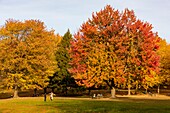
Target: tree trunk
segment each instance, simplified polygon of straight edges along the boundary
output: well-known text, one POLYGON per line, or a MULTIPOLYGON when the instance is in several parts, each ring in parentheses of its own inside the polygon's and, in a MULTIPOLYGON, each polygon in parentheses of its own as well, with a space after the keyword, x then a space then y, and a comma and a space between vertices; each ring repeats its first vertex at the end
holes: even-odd
POLYGON ((116 98, 116 91, 114 87, 111 89, 111 97, 109 98, 116 98))
POLYGON ((45 86, 44 90, 44 94, 47 93, 47 88, 45 86))
POLYGON ((131 95, 130 89, 131 91, 131 87, 130 83, 131 85, 130 78, 130 73, 128 76, 128 95, 131 95))
POLYGON ((128 95, 131 95, 131 89, 129 84, 128 87, 128 95))
POLYGON ((157 92, 159 95, 160 91, 160 85, 158 85, 158 90, 157 92))
POLYGON ((66 86, 66 96, 68 94, 68 90, 66 86))
POLYGON ((46 101, 47 95, 46 96, 47 90, 46 86, 44 89, 44 101, 46 101))
POLYGON ((88 89, 88 95, 92 94, 91 93, 91 89, 88 89))
POLYGON ((15 98, 19 97, 18 94, 18 87, 16 86, 15 85, 14 94, 13 98, 15 98))
POLYGON ((53 93, 55 88, 53 87, 52 87, 52 91, 53 93))
POLYGON ((34 91, 34 95, 36 98, 37 94, 37 89, 35 87, 34 91))
POLYGON ((149 88, 146 88, 146 95, 148 93, 147 89, 149 88))

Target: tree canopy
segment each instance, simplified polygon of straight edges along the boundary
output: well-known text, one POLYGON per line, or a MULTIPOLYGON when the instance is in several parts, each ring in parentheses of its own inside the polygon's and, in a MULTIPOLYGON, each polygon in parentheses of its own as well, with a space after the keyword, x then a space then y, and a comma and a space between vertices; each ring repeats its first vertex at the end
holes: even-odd
POLYGON ((67 93, 67 87, 75 85, 75 83, 74 78, 73 78, 68 70, 70 68, 70 64, 69 63, 71 59, 70 60, 70 55, 68 51, 69 51, 70 47, 70 42, 72 39, 72 35, 69 30, 68 30, 61 39, 61 41, 58 45, 58 49, 55 55, 56 55, 56 61, 58 62, 57 65, 58 69, 54 74, 51 78, 50 76, 50 87, 56 87, 60 88, 65 92, 67 93))
POLYGON ((41 88, 46 87, 48 83, 47 81, 49 76, 53 75, 57 67, 56 68, 56 64, 55 55, 54 54, 57 48, 57 45, 60 39, 60 37, 59 36, 54 34, 54 31, 48 31, 45 26, 44 23, 38 20, 27 20, 23 22, 15 20, 9 20, 7 21, 6 21, 5 25, 0 28, 0 67, 1 73, 3 80, 4 86, 9 89, 24 89, 41 88))
POLYGON ((108 4, 104 9, 96 13, 93 13, 92 18, 87 21, 83 23, 79 31, 74 35, 74 39, 71 44, 70 54, 72 59, 71 64, 72 68, 70 70, 79 85, 84 85, 82 86, 90 87, 94 86, 98 87, 102 85, 107 85, 111 88, 116 87, 146 87, 152 86, 157 83, 150 84, 150 80, 158 75, 159 69, 159 58, 156 52, 159 47, 158 45, 159 39, 158 35, 152 31, 152 25, 146 22, 142 22, 141 20, 137 19, 133 11, 126 9, 122 12, 117 11, 108 4))
POLYGON ((159 75, 159 84, 161 84, 163 82, 169 85, 170 78, 169 73, 170 75, 170 69, 169 71, 170 67, 170 56, 169 58, 170 54, 170 45, 166 42, 167 41, 162 39, 159 44, 160 48, 158 52, 158 54, 160 57, 160 70, 161 68, 159 75))

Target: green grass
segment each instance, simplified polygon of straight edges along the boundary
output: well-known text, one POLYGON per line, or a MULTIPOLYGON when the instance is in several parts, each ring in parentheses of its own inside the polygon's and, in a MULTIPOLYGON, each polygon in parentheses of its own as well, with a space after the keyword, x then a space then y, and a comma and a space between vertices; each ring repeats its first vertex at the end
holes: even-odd
POLYGON ((123 99, 115 99, 115 101, 109 101, 95 100, 89 99, 91 100, 84 100, 66 99, 62 99, 54 98, 54 101, 50 101, 48 100, 45 102, 44 102, 42 97, 37 97, 39 98, 22 98, 14 99, 0 100, 0 113, 170 113, 170 100, 143 100, 123 99))

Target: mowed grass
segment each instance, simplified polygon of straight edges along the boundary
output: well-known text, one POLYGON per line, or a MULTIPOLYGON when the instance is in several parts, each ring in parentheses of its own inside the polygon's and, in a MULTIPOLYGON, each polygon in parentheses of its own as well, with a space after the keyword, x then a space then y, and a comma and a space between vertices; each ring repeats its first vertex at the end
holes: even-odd
POLYGON ((87 99, 72 99, 56 98, 55 97, 53 101, 48 100, 45 102, 43 101, 43 97, 37 97, 33 98, 24 98, 12 99, 0 100, 0 113, 170 113, 170 100, 154 100, 130 99, 116 99, 109 101, 111 100, 103 100, 97 99, 99 100, 87 99))

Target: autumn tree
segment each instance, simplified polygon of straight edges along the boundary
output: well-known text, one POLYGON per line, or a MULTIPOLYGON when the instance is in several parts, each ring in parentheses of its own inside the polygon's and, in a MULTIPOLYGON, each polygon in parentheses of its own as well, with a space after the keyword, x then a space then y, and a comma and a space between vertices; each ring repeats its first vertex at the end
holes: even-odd
POLYGON ((45 26, 44 23, 38 20, 27 20, 23 22, 15 20, 9 20, 7 21, 6 21, 5 25, 0 28, 0 66, 1 76, 3 79, 2 83, 3 81, 4 87, 5 87, 9 89, 15 89, 14 96, 15 97, 19 96, 18 95, 18 90, 21 89, 31 89, 36 88, 38 89, 46 87, 48 84, 48 77, 53 75, 56 69, 56 63, 55 56, 54 54, 57 48, 58 40, 59 40, 58 36, 54 34, 54 31, 48 31, 45 26))
POLYGON ((54 87, 52 88, 59 87, 63 89, 61 90, 67 94, 67 90, 68 90, 67 88, 73 85, 75 85, 75 83, 74 78, 73 78, 68 70, 70 67, 70 63, 69 65, 70 59, 70 55, 68 51, 70 48, 70 42, 72 39, 72 35, 69 30, 64 34, 64 35, 61 40, 61 41, 58 46, 58 49, 55 55, 56 55, 56 61, 58 62, 57 65, 58 69, 54 74, 51 78, 50 76, 50 87, 54 87))
POLYGON ((167 84, 169 85, 170 78, 169 74, 170 76, 170 70, 169 72, 170 66, 170 57, 169 59, 170 53, 170 46, 166 41, 165 39, 161 39, 160 43, 159 44, 160 48, 157 53, 158 53, 158 54, 160 57, 160 72, 158 77, 159 83, 158 81, 158 95, 160 91, 159 90, 160 90, 159 87, 162 83, 164 83, 163 85, 167 84))
POLYGON ((154 78, 159 71, 159 58, 156 53, 158 47, 157 43, 159 40, 157 34, 152 32, 152 27, 149 23, 140 21, 142 20, 137 19, 133 11, 126 9, 122 13, 114 9, 111 6, 107 5, 104 9, 96 13, 93 13, 92 18, 83 24, 77 34, 74 35, 74 39, 71 44, 70 54, 72 59, 70 72, 71 72, 76 80, 77 84, 89 87, 93 86, 98 87, 102 85, 106 85, 110 87, 112 93, 112 97, 115 98, 115 87, 124 87, 129 89, 129 95, 130 93, 130 87, 138 87, 152 86, 148 84, 146 78, 154 78))

